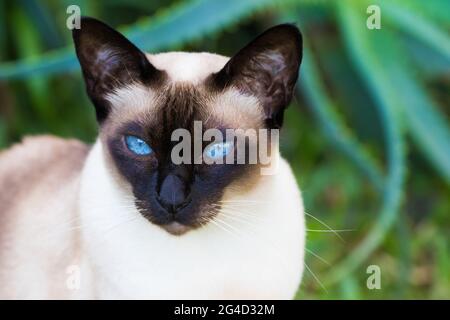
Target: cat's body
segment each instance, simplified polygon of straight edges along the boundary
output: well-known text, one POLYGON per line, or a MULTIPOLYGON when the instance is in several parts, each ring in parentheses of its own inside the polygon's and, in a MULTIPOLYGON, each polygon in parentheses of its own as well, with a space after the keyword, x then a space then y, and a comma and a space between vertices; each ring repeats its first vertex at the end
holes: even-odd
POLYGON ((13 146, 10 150, 0 153, 0 298, 22 299, 31 298, 68 298, 70 293, 66 285, 67 267, 75 262, 81 246, 79 229, 74 229, 79 223, 78 215, 79 191, 81 173, 88 151, 88 147, 74 140, 70 141, 48 136, 27 138, 20 144, 13 146))
MULTIPOLYGON (((304 237, 303 205, 295 179, 287 163, 280 157, 278 169, 275 174, 263 175, 252 173, 251 169, 239 174, 213 195, 214 203, 201 204, 198 210, 190 214, 200 215, 203 209, 214 215, 195 224, 186 219, 165 225, 148 216, 148 204, 139 199, 141 187, 129 175, 129 165, 122 163, 109 139, 116 136, 118 121, 104 120, 99 138, 91 148, 77 141, 48 137, 27 138, 23 143, 0 154, 0 298, 80 298, 221 299, 262 298, 289 299, 293 297, 299 285, 303 269, 304 237)), ((205 53, 168 53, 146 57, 156 68, 165 71, 173 86, 190 84, 196 89, 189 89, 190 95, 200 94, 196 91, 212 74, 219 72, 227 62, 229 58, 205 53)), ((115 109, 110 117, 125 119, 142 108, 152 108, 159 100, 140 88, 127 86, 125 90, 108 97, 113 105, 127 101, 134 105, 135 111, 120 113, 115 109)), ((210 97, 222 103, 245 104, 247 113, 254 113, 261 108, 256 101, 243 97, 236 100, 237 91, 230 91, 227 99, 210 97)), ((245 123, 245 116, 232 111, 219 117, 233 127, 233 121, 245 123)), ((200 201, 208 196, 211 186, 199 192, 200 201)), ((190 203, 181 209, 179 215, 190 208, 190 203)), ((250 121, 258 121, 258 116, 249 116, 250 121)), ((96 108, 98 118, 105 111, 96 108)), ((278 144, 271 154, 278 155, 278 144)), ((195 187, 191 186, 191 194, 195 197, 195 187)), ((170 96, 170 90, 162 96, 170 96)))

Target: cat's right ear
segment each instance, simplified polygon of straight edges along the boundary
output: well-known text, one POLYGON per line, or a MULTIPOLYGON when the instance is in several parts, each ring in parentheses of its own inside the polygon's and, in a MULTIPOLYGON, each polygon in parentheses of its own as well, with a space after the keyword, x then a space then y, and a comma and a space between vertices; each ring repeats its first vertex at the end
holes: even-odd
POLYGON ((164 77, 164 72, 157 69, 149 62, 144 53, 121 34, 104 23, 98 20, 87 17, 81 17, 81 29, 73 29, 72 34, 75 46, 77 56, 81 66, 86 86, 87 92, 95 107, 98 121, 101 122, 107 117, 110 107, 106 97, 116 89, 136 82, 149 85, 160 80, 164 77))

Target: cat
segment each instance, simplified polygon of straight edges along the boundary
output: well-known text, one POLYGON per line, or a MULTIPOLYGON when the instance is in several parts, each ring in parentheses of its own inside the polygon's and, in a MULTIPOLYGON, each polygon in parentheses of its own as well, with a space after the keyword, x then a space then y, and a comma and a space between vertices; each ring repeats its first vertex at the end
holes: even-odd
MULTIPOLYGON (((300 191, 289 165, 280 155, 277 141, 270 148, 271 159, 278 159, 276 173, 261 175, 261 164, 173 164, 170 155, 175 143, 171 138, 173 131, 182 128, 190 133, 194 121, 200 121, 205 128, 244 128, 276 130, 282 126, 284 111, 292 97, 302 57, 302 33, 292 24, 283 24, 270 28, 252 41, 231 58, 209 53, 172 52, 146 55, 115 29, 93 18, 82 17, 80 29, 73 29, 73 40, 84 78, 87 93, 94 106, 99 126, 99 137, 91 147, 79 141, 48 136, 30 137, 0 154, 0 298, 17 299, 293 299, 300 284, 303 270, 305 233, 303 204, 300 191)), ((218 142, 208 154, 224 156, 232 147, 218 142)))

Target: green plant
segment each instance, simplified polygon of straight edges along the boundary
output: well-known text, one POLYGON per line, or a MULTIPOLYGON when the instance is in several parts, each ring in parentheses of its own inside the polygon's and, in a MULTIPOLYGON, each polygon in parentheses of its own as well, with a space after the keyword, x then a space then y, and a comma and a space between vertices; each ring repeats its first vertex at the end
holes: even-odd
MULTIPOLYGON (((357 297, 355 271, 389 239, 393 227, 401 228, 412 219, 407 216, 399 220, 398 216, 409 200, 409 194, 421 187, 419 182, 412 187, 406 184, 408 174, 410 181, 423 181, 427 189, 440 188, 436 196, 440 204, 434 207, 435 216, 429 219, 439 219, 450 207, 448 196, 450 181, 450 130, 448 121, 450 56, 450 2, 435 0, 427 1, 377 0, 382 12, 382 30, 369 30, 366 26, 366 9, 372 2, 364 0, 327 1, 299 0, 204 0, 184 1, 159 9, 152 15, 143 17, 139 14, 147 5, 142 1, 116 1, 94 6, 84 1, 77 1, 85 14, 109 17, 120 21, 120 13, 121 6, 130 8, 130 18, 138 22, 119 28, 141 48, 148 51, 157 51, 175 48, 203 48, 199 43, 222 52, 221 44, 210 40, 228 36, 234 26, 249 23, 255 28, 280 21, 296 22, 302 28, 304 39, 304 57, 298 89, 300 95, 324 137, 310 142, 299 137, 302 125, 313 130, 310 124, 292 110, 286 126, 290 141, 284 149, 299 177, 311 175, 323 191, 327 183, 327 174, 338 167, 347 172, 343 179, 351 180, 343 197, 355 194, 376 206, 366 205, 367 211, 380 213, 376 216, 363 215, 374 224, 352 240, 351 253, 332 256, 338 262, 321 278, 327 287, 337 283, 346 297, 357 297), (325 153, 319 149, 327 143, 350 160, 347 164, 325 162, 323 169, 313 176, 301 164, 314 169, 311 159, 318 159, 325 153), (420 152, 434 170, 434 174, 423 168, 423 162, 416 159, 420 152), (354 185, 363 190, 374 190, 377 196, 359 194, 354 185), (307 150, 306 156, 299 155, 299 150, 307 150), (367 178, 357 177, 357 170, 367 178), (427 172, 425 178, 417 173, 427 172)), ((93 139, 95 130, 92 114, 89 122, 85 121, 89 106, 86 98, 80 103, 76 97, 82 91, 80 77, 66 74, 79 68, 71 45, 63 46, 70 41, 70 33, 65 29, 65 1, 50 1, 44 4, 24 0, 13 4, 0 0, 0 78, 7 84, 4 95, 31 109, 20 108, 10 117, 11 110, 0 106, 0 143, 5 144, 26 133, 43 131, 47 127, 52 132, 65 135, 75 135, 86 140, 93 139), (62 101, 71 107, 71 111, 55 110, 51 106, 62 101), (72 85, 55 82, 61 77, 66 77, 72 85), (58 92, 56 101, 50 92, 58 92), (10 56, 17 60, 6 62, 10 56), (38 126, 37 121, 43 121, 43 126, 38 126)), ((448 263, 448 254, 439 240, 440 264, 448 263)), ((313 206, 321 194, 318 190, 311 197, 306 194, 307 204, 313 206)), ((339 215, 343 219, 357 219, 346 212, 339 215)), ((343 211, 351 211, 352 205, 345 203, 343 211)), ((157 1, 150 7, 157 8, 162 5, 157 1)), ((444 218, 444 229, 450 221, 444 218)), ((443 230, 441 239, 447 239, 443 230)), ((330 206, 329 211, 339 210, 330 206)))

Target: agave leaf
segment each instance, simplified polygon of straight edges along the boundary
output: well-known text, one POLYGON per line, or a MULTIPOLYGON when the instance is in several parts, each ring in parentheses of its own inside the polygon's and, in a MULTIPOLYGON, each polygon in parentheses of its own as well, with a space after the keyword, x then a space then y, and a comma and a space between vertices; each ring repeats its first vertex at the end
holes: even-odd
POLYGON ((5 56, 6 46, 7 29, 6 26, 7 25, 5 13, 6 12, 6 8, 5 0, 0 0, 0 59, 1 59, 5 56))
MULTIPOLYGON (((295 0, 248 0, 244 1, 238 0, 223 1, 219 0, 197 0, 188 2, 183 2, 167 9, 153 17, 143 19, 130 27, 121 29, 133 42, 144 50, 150 51, 163 49, 190 41, 199 37, 210 35, 223 29, 260 10, 272 6, 299 3, 295 0)), ((38 58, 0 64, 0 79, 15 78, 25 78, 31 75, 45 75, 63 72, 76 69, 78 65, 73 50, 69 47, 44 54, 38 58)))
POLYGON ((56 48, 62 45, 63 41, 61 36, 58 31, 56 26, 45 4, 41 2, 34 0, 20 0, 20 3, 24 10, 27 14, 28 18, 32 21, 36 28, 39 32, 41 38, 48 48, 56 48))
MULTIPOLYGON (((24 12, 16 7, 13 8, 11 16, 12 17, 14 36, 16 48, 19 56, 33 56, 39 54, 42 50, 40 41, 38 40, 37 31, 33 26, 32 22, 28 19, 24 12)), ((31 77, 25 84, 28 89, 34 102, 32 107, 36 109, 36 114, 41 115, 48 116, 51 111, 50 105, 48 101, 49 84, 47 79, 36 77, 31 77)))
POLYGON ((426 78, 436 78, 441 76, 445 77, 450 71, 450 63, 446 58, 432 50, 428 49, 430 48, 424 44, 416 39, 409 37, 405 37, 402 41, 405 46, 405 51, 407 51, 412 59, 411 64, 415 66, 426 78))
POLYGON ((377 189, 382 188, 383 182, 383 177, 378 167, 374 161, 364 149, 359 146, 356 140, 346 127, 343 121, 337 113, 331 100, 322 84, 314 58, 306 40, 304 38, 304 55, 300 81, 300 87, 312 111, 319 122, 322 130, 336 148, 340 149, 345 154, 364 172, 377 189))
POLYGON ((440 112, 438 107, 431 98, 428 93, 412 72, 410 72, 411 66, 407 65, 405 59, 407 53, 398 50, 393 57, 398 61, 399 65, 403 65, 402 69, 396 74, 392 74, 392 79, 395 79, 396 87, 404 101, 401 105, 403 108, 409 132, 424 155, 437 170, 441 177, 450 185, 450 129, 445 121, 446 117, 440 112))
MULTIPOLYGON (((391 50, 392 56, 387 57, 383 57, 385 51, 380 49, 380 58, 388 59, 393 59, 397 63, 389 70, 391 82, 394 82, 398 94, 398 98, 403 101, 399 105, 406 117, 407 124, 409 128, 409 132, 423 153, 437 170, 445 181, 450 185, 450 129, 445 121, 446 117, 441 113, 432 98, 430 97, 423 84, 418 80, 415 72, 413 72, 415 66, 411 64, 408 58, 408 53, 404 48, 399 45, 395 45, 393 39, 389 42, 381 40, 380 44, 385 43, 391 50)), ((419 26, 423 27, 420 31, 420 37, 433 38, 437 41, 443 41, 442 45, 444 50, 448 50, 447 61, 450 61, 450 37, 440 32, 437 33, 433 26, 426 24, 425 27, 419 17, 412 16, 406 11, 394 6, 392 2, 387 3, 383 3, 383 11, 390 13, 395 12, 396 22, 400 22, 406 13, 407 20, 403 21, 401 25, 403 27, 405 23, 419 19, 419 26)), ((447 63, 447 70, 450 69, 450 63, 447 63)), ((390 32, 388 28, 384 33, 390 32)))
POLYGON ((401 6, 418 15, 421 15, 428 18, 433 20, 436 23, 442 28, 448 28, 450 25, 450 14, 449 16, 450 8, 450 1, 444 0, 430 0, 422 1, 400 0, 396 0, 396 3, 401 6))
POLYGON ((350 275, 344 279, 343 280, 340 284, 340 294, 339 296, 344 300, 361 300, 361 293, 359 285, 359 281, 355 275, 350 275))
MULTIPOLYGON (((310 47, 307 34, 303 34, 303 58, 298 86, 298 90, 302 92, 308 102, 309 107, 319 123, 320 127, 333 146, 345 154, 367 177, 372 184, 378 189, 382 188, 383 184, 383 177, 378 165, 370 155, 356 140, 353 134, 347 127, 343 119, 336 111, 334 104, 326 91, 321 78, 318 66, 310 47)), ((284 12, 279 20, 281 21, 297 21, 300 26, 306 26, 308 23, 308 18, 294 11, 284 12)), ((304 33, 307 28, 302 28, 304 33)))
POLYGON ((373 31, 366 29, 365 17, 360 14, 361 10, 360 3, 345 1, 347 2, 337 2, 339 23, 343 33, 347 49, 362 77, 365 81, 376 103, 382 122, 385 138, 385 145, 388 171, 383 190, 381 212, 368 234, 356 248, 327 275, 324 282, 329 284, 339 281, 359 267, 380 244, 396 220, 401 199, 405 168, 404 149, 401 108, 399 106, 402 102, 394 85, 390 82, 391 71, 395 64, 394 60, 385 60, 391 53, 391 46, 396 40, 383 30, 373 31), (385 59, 381 60, 378 55, 380 54, 379 42, 390 45, 380 48, 384 51, 385 59))
POLYGON ((413 36, 425 43, 431 48, 435 50, 442 55, 450 62, 450 36, 435 25, 423 17, 397 5, 394 1, 382 1, 381 4, 383 14, 390 23, 398 27, 404 32, 413 36))

